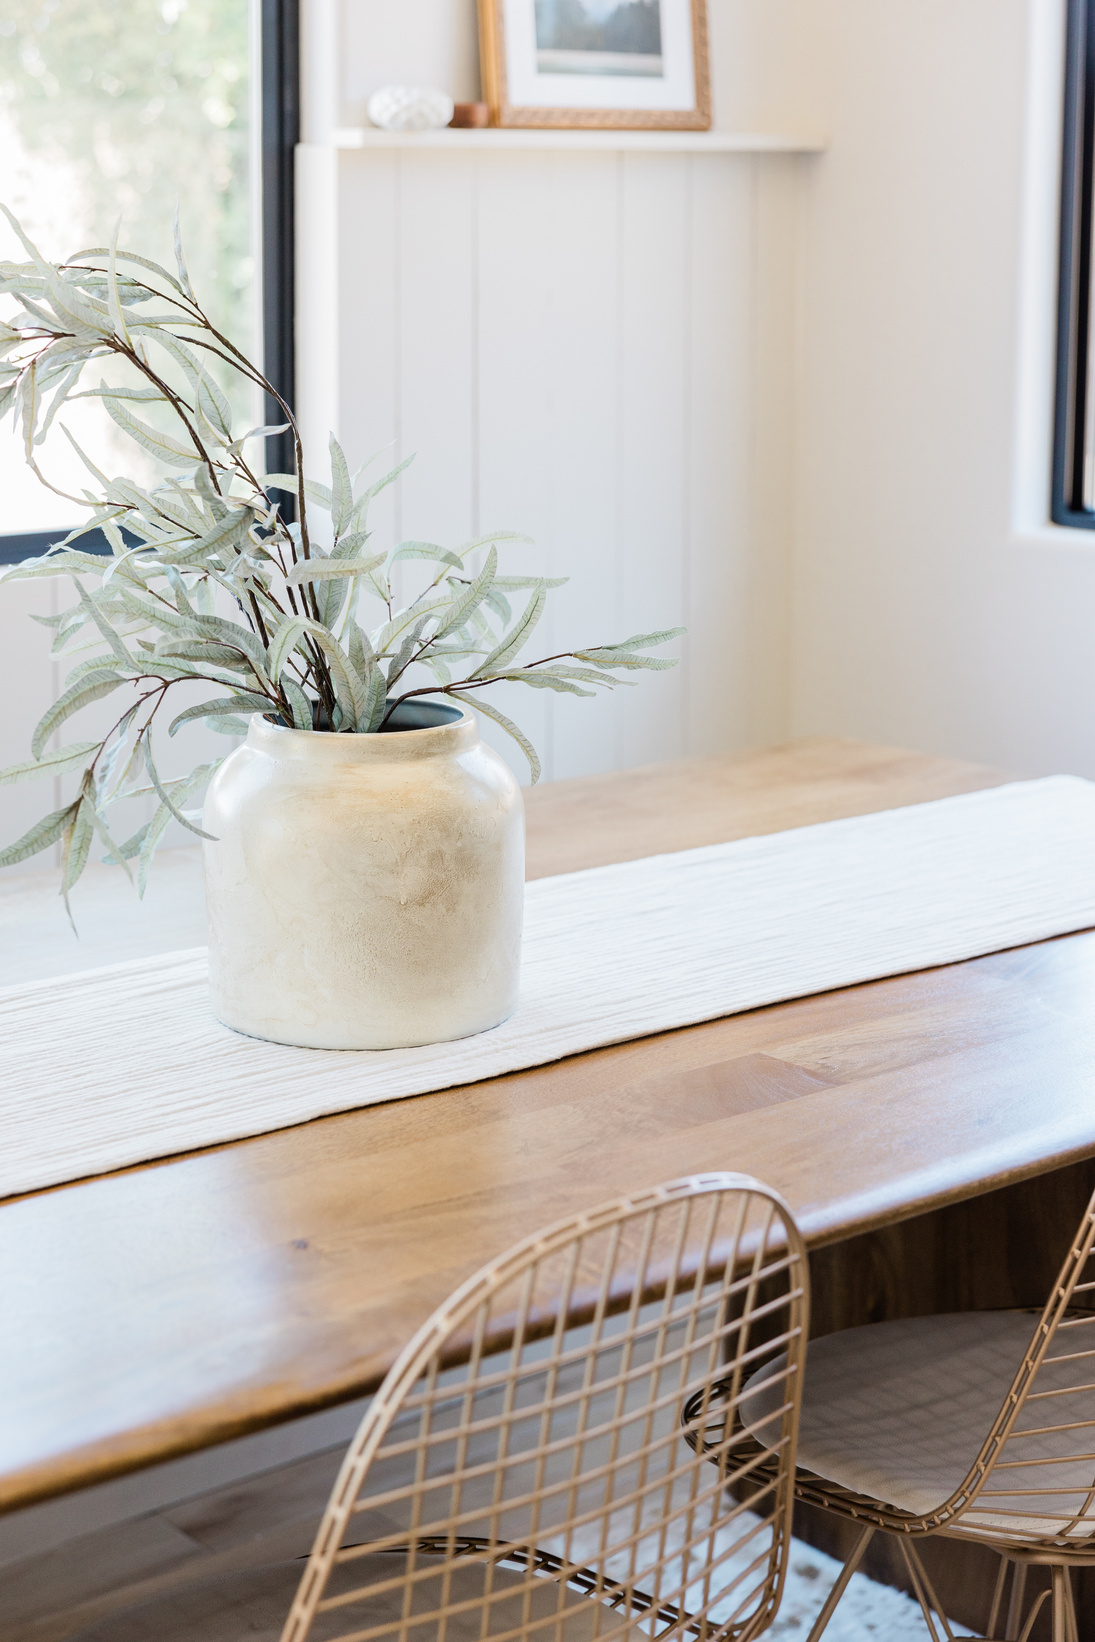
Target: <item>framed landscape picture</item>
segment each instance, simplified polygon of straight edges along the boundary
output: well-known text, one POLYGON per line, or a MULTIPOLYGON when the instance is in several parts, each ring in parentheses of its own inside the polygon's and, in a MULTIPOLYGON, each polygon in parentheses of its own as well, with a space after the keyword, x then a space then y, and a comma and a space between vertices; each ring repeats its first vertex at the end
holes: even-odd
POLYGON ((711 125, 705 0, 478 0, 484 96, 490 107, 492 124, 500 126, 666 129, 706 129, 711 125))

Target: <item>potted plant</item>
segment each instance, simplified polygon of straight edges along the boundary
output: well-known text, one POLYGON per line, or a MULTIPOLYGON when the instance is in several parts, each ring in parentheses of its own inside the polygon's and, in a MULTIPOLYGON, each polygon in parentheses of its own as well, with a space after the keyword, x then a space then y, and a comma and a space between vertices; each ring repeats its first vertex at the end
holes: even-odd
POLYGON ((504 727, 540 773, 533 746, 482 692, 501 681, 589 696, 625 671, 674 665, 650 653, 681 629, 519 662, 558 580, 500 573, 499 548, 528 539, 499 531, 452 549, 413 540, 375 551, 368 526, 369 503, 407 464, 374 480, 354 474, 332 435, 329 485, 308 476, 293 413, 258 370, 211 322, 192 290, 176 231, 177 274, 113 244, 50 264, 5 211, 30 260, 0 264, 0 292, 16 300, 9 322, 0 322, 0 409, 20 421, 28 461, 44 484, 36 452, 65 402, 90 393, 165 475, 145 485, 101 473, 67 432, 94 484, 75 499, 87 505, 88 520, 43 555, 7 570, 3 580, 70 576, 76 601, 52 618, 55 651, 72 661, 64 689, 33 730, 31 761, 0 773, 0 784, 76 771, 76 796, 0 853, 3 866, 60 842, 65 903, 97 840, 107 861, 135 867, 141 894, 158 841, 173 818, 204 840, 213 1008, 225 1023, 258 1036, 324 1047, 393 1047, 466 1036, 502 1021, 515 1005, 523 889, 523 818, 520 791, 505 763, 481 743, 469 703, 504 727), (170 736, 194 720, 246 741, 222 759, 165 781, 154 756, 152 726, 165 723, 170 736), (279 403, 285 424, 236 435, 222 382, 230 370, 279 403), (55 733, 86 705, 117 694, 120 708, 105 735, 56 747, 55 733), (293 430, 294 474, 256 473, 249 454, 267 434, 293 430), (113 836, 111 808, 138 793, 155 801, 153 817, 126 839, 113 836), (391 573, 401 563, 420 573, 413 597, 398 607, 391 573), (84 551, 79 538, 98 527, 112 556, 84 551), (198 683, 209 693, 174 713, 167 704, 198 683), (110 375, 81 388, 89 364, 110 375), (190 806, 207 787, 202 816, 190 806))

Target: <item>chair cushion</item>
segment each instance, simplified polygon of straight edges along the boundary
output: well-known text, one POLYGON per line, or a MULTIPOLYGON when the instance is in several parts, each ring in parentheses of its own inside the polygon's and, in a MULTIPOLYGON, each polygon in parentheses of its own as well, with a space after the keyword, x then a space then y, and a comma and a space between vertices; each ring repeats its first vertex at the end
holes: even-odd
MULTIPOLYGON (((798 1451, 799 1464, 819 1477, 917 1516, 931 1514, 960 1487, 977 1457, 1032 1340, 1039 1314, 1028 1311, 981 1311, 905 1319, 847 1330, 812 1341, 808 1349, 798 1451)), ((1021 1532, 1034 1539, 1060 1535, 1072 1513, 1082 1511, 1095 1477, 1093 1454, 1095 1431, 1068 1429, 1012 1439, 1001 1456, 1004 1461, 1055 1460, 1059 1463, 995 1471, 962 1525, 965 1530, 1021 1532), (1038 1499, 1004 1491, 1008 1485, 1017 1490, 1058 1490, 1038 1499)), ((1063 1393, 1047 1400, 1027 1401, 1015 1433, 1095 1419, 1095 1394, 1086 1362, 1045 1363, 1033 1389, 1063 1393)), ((762 1385, 778 1366, 771 1363, 750 1378, 742 1405, 743 1423, 764 1444, 769 1430, 761 1423, 782 1400, 762 1385)), ((1051 1356, 1095 1344, 1085 1339, 1056 1345, 1051 1356)), ((1085 1537, 1095 1530, 1095 1522, 1085 1521, 1068 1530, 1070 1537, 1085 1537)))

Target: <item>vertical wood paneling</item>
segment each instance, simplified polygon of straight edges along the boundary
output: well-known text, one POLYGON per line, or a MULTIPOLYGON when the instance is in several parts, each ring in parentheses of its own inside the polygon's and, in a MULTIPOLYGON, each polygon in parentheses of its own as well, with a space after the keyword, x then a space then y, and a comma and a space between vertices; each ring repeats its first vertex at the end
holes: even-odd
MULTIPOLYGON (((552 160, 553 189, 545 216, 550 223, 551 331, 547 368, 551 437, 546 455, 552 522, 551 574, 570 576, 570 584, 552 594, 548 630, 552 651, 606 642, 623 635, 619 623, 615 553, 617 522, 616 474, 619 431, 617 423, 618 161, 614 155, 558 154, 552 160)), ((562 695, 553 698, 552 774, 561 779, 615 768, 618 693, 589 700, 562 695)))
MULTIPOLYGON (((689 521, 686 454, 690 316, 689 237, 691 223, 689 158, 627 153, 621 156, 619 340, 618 377, 619 398, 618 521, 616 552, 617 598, 615 616, 623 638, 635 632, 681 624, 684 617, 684 581, 689 521)), ((685 718, 685 675, 681 668, 660 675, 638 675, 639 687, 617 695, 617 760, 623 766, 677 756, 683 751, 685 718)))
POLYGON ((796 454, 794 436, 798 330, 797 233, 800 198, 798 163, 785 156, 770 156, 771 163, 750 162, 756 173, 756 210, 753 228, 755 272, 752 308, 755 343, 751 391, 754 436, 750 459, 753 471, 751 554, 754 571, 749 584, 751 646, 744 695, 748 703, 748 742, 757 746, 791 733, 791 603, 792 549, 795 526, 793 502, 796 454))
MULTIPOLYGON (((377 479, 397 464, 400 428, 399 355, 399 153, 378 153, 365 164, 350 156, 342 171, 339 191, 341 250, 338 264, 339 356, 338 417, 335 429, 352 471, 375 455, 369 474, 377 479)), ((374 531, 376 550, 386 549, 396 538, 396 491, 393 486, 376 498, 370 510, 370 528, 374 531)))
POLYGON ((475 331, 478 236, 478 167, 474 157, 402 150, 400 154, 399 257, 400 455, 418 454, 402 482, 399 528, 404 537, 452 545, 473 535, 477 521, 477 430, 478 366, 475 331))
MULTIPOLYGON (((476 324, 478 360, 478 418, 479 532, 495 528, 519 530, 533 537, 535 545, 503 547, 499 552, 503 573, 554 575, 554 532, 551 505, 551 477, 555 462, 553 443, 552 345, 557 329, 551 261, 552 221, 547 205, 553 194, 551 155, 500 154, 480 160, 476 324)), ((539 751, 546 780, 553 776, 552 718, 555 698, 547 692, 512 684, 491 689, 489 699, 517 723, 539 751)), ((528 780, 528 765, 509 737, 487 721, 482 724, 483 737, 509 762, 520 780, 528 780)), ((522 661, 553 653, 548 622, 542 620, 522 661)), ((511 596, 515 616, 529 596, 519 592, 511 596)))
POLYGON ((695 156, 692 161, 688 449, 689 529, 684 618, 689 630, 685 646, 686 748, 692 754, 716 753, 751 741, 750 711, 752 630, 756 617, 752 599, 754 577, 766 575, 766 565, 758 565, 754 526, 752 451, 753 410, 752 349, 755 253, 753 219, 755 174, 752 161, 726 166, 715 157, 695 156))

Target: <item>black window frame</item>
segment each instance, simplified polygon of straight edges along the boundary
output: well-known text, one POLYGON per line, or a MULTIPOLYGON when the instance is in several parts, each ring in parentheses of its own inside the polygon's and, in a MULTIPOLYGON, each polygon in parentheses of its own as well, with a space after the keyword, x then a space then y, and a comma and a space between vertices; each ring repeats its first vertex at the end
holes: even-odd
POLYGON ((1095 445, 1095 397, 1092 393, 1093 257, 1092 235, 1095 206, 1095 0, 1068 0, 1063 123, 1055 403, 1050 515, 1055 524, 1095 530, 1095 509, 1084 505, 1085 451, 1095 445))
MULTIPOLYGON (((259 35, 261 110, 259 139, 261 147, 261 300, 264 373, 291 409, 295 401, 295 151, 300 135, 300 79, 299 0, 261 0, 259 35)), ((27 532, 0 532, 0 566, 39 555, 68 532, 66 527, 27 532)), ((267 439, 267 471, 293 471, 294 459, 291 433, 267 439)), ((112 551, 100 529, 80 538, 80 550, 108 556, 112 551)), ((267 395, 262 415, 267 425, 279 425, 284 419, 277 402, 267 395)))

